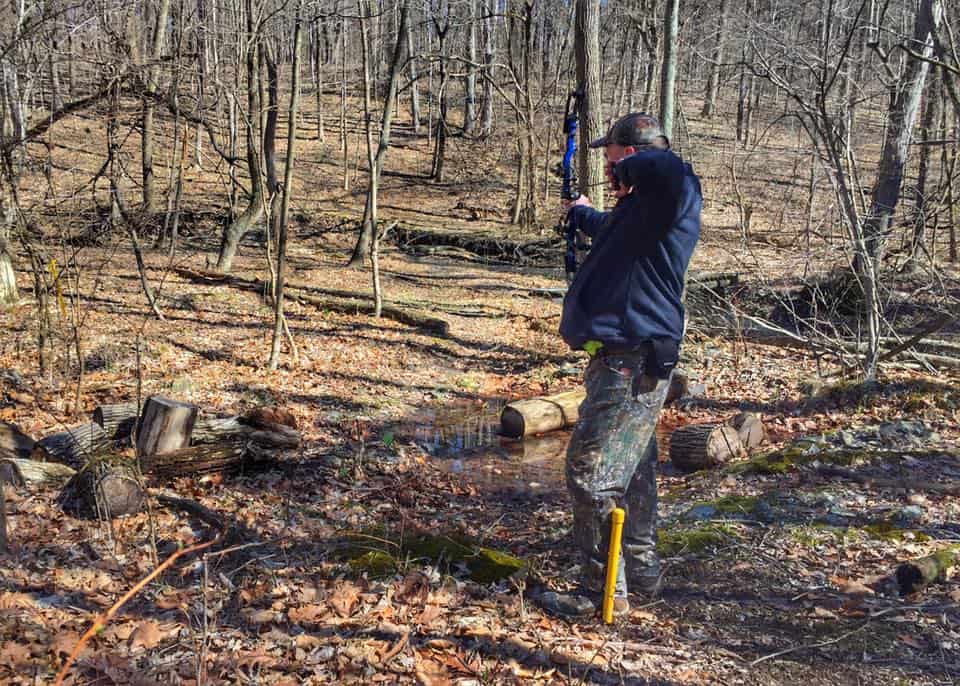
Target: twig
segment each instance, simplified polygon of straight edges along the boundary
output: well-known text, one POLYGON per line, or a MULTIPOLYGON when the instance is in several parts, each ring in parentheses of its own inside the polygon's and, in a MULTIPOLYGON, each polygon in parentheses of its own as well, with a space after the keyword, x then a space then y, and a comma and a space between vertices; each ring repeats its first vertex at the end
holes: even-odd
POLYGON ((812 644, 791 647, 756 659, 749 664, 753 667, 762 662, 779 657, 784 655, 802 650, 818 648, 837 643, 867 627, 871 623, 868 620, 861 625, 833 639, 812 644))
MULTIPOLYGON (((81 637, 75 646, 61 669, 58 673, 54 682, 54 686, 62 686, 64 679, 85 645, 106 626, 112 617, 130 600, 135 596, 148 584, 173 564, 176 560, 182 556, 194 553, 212 546, 220 540, 224 532, 221 527, 216 536, 211 540, 181 549, 175 552, 149 574, 143 578, 118 600, 105 612, 97 617, 92 625, 81 637)), ((180 499, 168 498, 169 504, 175 504, 184 507, 185 503, 190 502, 180 499)))

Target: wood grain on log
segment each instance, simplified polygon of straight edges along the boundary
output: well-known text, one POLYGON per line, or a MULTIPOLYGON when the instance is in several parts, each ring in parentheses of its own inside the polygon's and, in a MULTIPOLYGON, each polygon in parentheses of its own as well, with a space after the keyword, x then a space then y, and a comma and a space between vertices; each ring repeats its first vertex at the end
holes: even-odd
POLYGON ((692 424, 677 428, 670 436, 669 452, 672 463, 681 471, 693 471, 709 468, 726 462, 735 457, 742 456, 745 452, 738 433, 730 426, 714 424, 692 424))
POLYGON ((741 412, 729 421, 730 426, 737 430, 744 447, 748 451, 758 447, 767 441, 767 435, 764 425, 760 416, 754 413, 748 412, 741 412))
POLYGON ((218 443, 197 445, 170 452, 150 455, 143 458, 143 468, 145 472, 158 476, 170 478, 186 475, 197 474, 238 471, 247 466, 252 460, 244 437, 231 440, 224 440, 218 443))
POLYGON ((138 429, 137 442, 137 451, 139 455, 144 456, 168 452, 180 449, 189 445, 198 410, 196 406, 159 396, 150 396, 144 406, 138 429))
POLYGON ((138 416, 138 408, 136 400, 121 403, 97 406, 93 414, 93 421, 101 426, 110 439, 121 439, 131 435, 138 416))
POLYGON ((32 452, 36 442, 14 425, 6 422, 0 422, 0 457, 11 458, 27 458, 32 452))
POLYGON ((0 459, 0 480, 15 485, 55 482, 60 483, 69 480, 77 471, 64 464, 53 462, 40 462, 35 460, 15 458, 0 459))
POLYGON ((104 458, 91 460, 72 478, 65 487, 66 499, 75 498, 84 507, 86 512, 103 518, 111 518, 139 512, 143 506, 146 494, 136 464, 129 460, 104 458))
POLYGON ((501 434, 510 438, 521 438, 535 434, 543 433, 573 425, 577 420, 580 406, 585 396, 585 390, 581 388, 554 395, 516 401, 508 404, 501 413, 501 434))
POLYGON ((45 437, 36 443, 32 457, 42 461, 54 461, 63 463, 78 469, 89 460, 101 454, 107 449, 109 441, 107 435, 99 424, 91 422, 45 437))
POLYGON ((198 419, 194 426, 191 437, 191 444, 215 443, 238 433, 245 433, 253 429, 243 423, 238 415, 228 417, 211 417, 198 419))

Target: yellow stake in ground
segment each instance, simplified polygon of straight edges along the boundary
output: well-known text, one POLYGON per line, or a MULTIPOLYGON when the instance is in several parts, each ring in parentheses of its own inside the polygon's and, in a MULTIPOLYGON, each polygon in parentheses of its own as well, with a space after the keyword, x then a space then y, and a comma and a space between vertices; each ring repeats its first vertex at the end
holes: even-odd
POLYGON ((616 588, 621 547, 621 542, 625 513, 622 508, 615 508, 611 514, 611 534, 608 554, 602 611, 604 623, 613 623, 614 597, 616 588))

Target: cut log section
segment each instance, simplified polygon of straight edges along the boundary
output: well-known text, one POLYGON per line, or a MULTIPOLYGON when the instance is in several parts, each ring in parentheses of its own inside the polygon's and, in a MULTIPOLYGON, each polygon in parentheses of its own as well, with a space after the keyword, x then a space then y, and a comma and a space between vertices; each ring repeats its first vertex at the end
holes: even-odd
POLYGON ((553 395, 517 401, 508 404, 501 413, 501 434, 507 437, 518 439, 535 434, 543 433, 573 425, 577 420, 580 405, 586 396, 583 388, 553 395))
POLYGON ((730 426, 737 430, 738 434, 745 449, 749 451, 758 447, 767 441, 767 434, 763 423, 759 415, 749 412, 742 412, 732 418, 729 422, 730 426))
POLYGON ((234 472, 242 470, 255 460, 254 456, 247 448, 247 442, 243 437, 212 444, 201 444, 166 453, 149 455, 142 458, 144 471, 156 476, 170 478, 188 475, 223 472, 234 472))
POLYGON ((936 581, 944 579, 949 571, 960 563, 960 546, 950 546, 926 557, 904 563, 897 568, 893 575, 897 583, 900 596, 907 596, 919 591, 936 581))
POLYGON ((138 429, 136 450, 141 457, 178 450, 188 446, 198 411, 196 406, 159 396, 150 396, 144 406, 138 429))
POLYGON ((6 422, 0 422, 0 457, 7 458, 25 458, 29 457, 33 450, 36 442, 14 425, 6 422))
POLYGON ((138 512, 143 508, 146 494, 136 464, 129 460, 104 458, 90 461, 65 485, 65 500, 73 501, 82 506, 85 513, 108 519, 138 512))
POLYGON ((101 426, 95 423, 88 423, 71 428, 66 431, 50 435, 37 442, 32 453, 32 458, 42 461, 53 461, 62 463, 78 469, 89 460, 103 453, 109 445, 108 437, 101 426))
POLYGON ((138 408, 136 400, 122 403, 97 406, 93 414, 93 421, 102 427, 109 438, 116 440, 126 438, 132 434, 138 415, 138 408))
POLYGON ((736 430, 729 426, 714 424, 692 424, 677 428, 670 436, 669 452, 672 463, 682 471, 694 471, 709 468, 726 462, 733 458, 742 456, 745 452, 739 435, 736 430))
POLYGON ((67 481, 76 474, 76 470, 64 464, 53 462, 40 462, 35 460, 14 458, 0 459, 0 481, 16 485, 30 484, 61 483, 67 481))

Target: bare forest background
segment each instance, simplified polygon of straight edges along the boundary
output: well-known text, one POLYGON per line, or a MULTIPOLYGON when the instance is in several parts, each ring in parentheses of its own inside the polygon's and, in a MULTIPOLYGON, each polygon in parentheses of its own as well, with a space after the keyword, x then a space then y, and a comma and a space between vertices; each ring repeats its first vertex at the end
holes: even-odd
MULTIPOLYGON (((743 265, 765 281, 847 275, 846 285, 812 289, 850 291, 860 315, 842 329, 816 327, 818 334, 854 340, 864 372, 874 376, 884 338, 899 335, 889 319, 889 270, 940 274, 943 265, 956 263, 958 71, 955 6, 938 2, 655 2, 413 2, 198 2, 90 3, 13 1, 3 6, 1 125, 4 181, 0 193, 0 299, 16 301, 19 289, 10 259, 20 251, 31 267, 19 286, 33 289, 42 310, 49 307, 52 259, 69 268, 73 255, 56 255, 54 246, 115 239, 131 246, 148 306, 162 317, 142 252, 162 247, 175 255, 179 233, 199 230, 219 246, 209 266, 230 273, 239 244, 252 230, 269 235, 272 288, 281 287, 290 213, 299 228, 353 217, 359 226, 350 265, 363 265, 388 222, 405 220, 424 225, 480 227, 511 235, 542 236, 555 219, 563 103, 572 88, 585 88, 580 139, 588 141, 622 113, 638 109, 661 113, 675 148, 701 172, 706 190, 705 238, 724 237, 743 265), (791 255, 774 274, 753 259, 757 246, 772 246, 791 255)), ((580 188, 603 205, 602 158, 580 151, 580 188)), ((283 314, 278 310, 271 365, 275 367, 283 314)), ((799 317, 816 320, 814 294, 799 317)))

